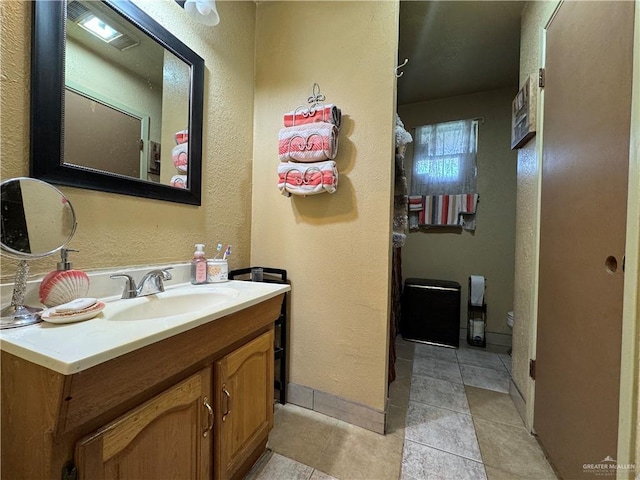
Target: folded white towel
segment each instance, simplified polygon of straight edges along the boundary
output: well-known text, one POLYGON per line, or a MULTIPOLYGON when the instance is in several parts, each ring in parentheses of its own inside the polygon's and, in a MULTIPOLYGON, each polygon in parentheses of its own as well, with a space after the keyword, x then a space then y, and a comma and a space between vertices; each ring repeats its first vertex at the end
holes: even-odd
POLYGON ((55 313, 63 313, 80 311, 90 307, 97 303, 97 298, 79 298, 72 301, 55 307, 55 313))

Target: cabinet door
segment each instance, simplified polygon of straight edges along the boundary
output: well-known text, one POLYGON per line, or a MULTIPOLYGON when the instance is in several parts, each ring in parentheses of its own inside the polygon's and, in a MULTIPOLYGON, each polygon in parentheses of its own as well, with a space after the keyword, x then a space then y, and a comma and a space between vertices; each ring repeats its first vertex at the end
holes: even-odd
POLYGON ((273 371, 274 357, 273 344, 274 338, 272 329, 241 347, 215 363, 215 394, 217 403, 215 429, 216 435, 214 462, 214 479, 219 480, 231 479, 245 469, 247 461, 256 455, 256 451, 267 438, 269 432, 273 426, 273 400, 274 380, 273 371))
POLYGON ((76 462, 81 480, 114 479, 148 480, 167 479, 209 479, 211 475, 212 435, 213 414, 211 404, 211 367, 207 367, 148 401, 111 423, 76 443, 76 462))

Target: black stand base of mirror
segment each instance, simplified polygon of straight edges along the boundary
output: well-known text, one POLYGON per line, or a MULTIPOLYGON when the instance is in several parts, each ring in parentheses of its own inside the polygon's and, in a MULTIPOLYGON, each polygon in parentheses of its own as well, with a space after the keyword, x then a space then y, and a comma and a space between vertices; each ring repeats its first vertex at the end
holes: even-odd
POLYGON ((25 306, 16 307, 12 305, 1 310, 0 329, 13 328, 30 325, 41 322, 42 320, 38 314, 42 309, 25 306))
POLYGON ((26 290, 26 286, 29 269, 28 264, 26 260, 20 260, 16 273, 11 305, 1 310, 0 329, 13 328, 34 324, 42 321, 37 312, 41 312, 42 308, 27 307, 23 303, 26 290))

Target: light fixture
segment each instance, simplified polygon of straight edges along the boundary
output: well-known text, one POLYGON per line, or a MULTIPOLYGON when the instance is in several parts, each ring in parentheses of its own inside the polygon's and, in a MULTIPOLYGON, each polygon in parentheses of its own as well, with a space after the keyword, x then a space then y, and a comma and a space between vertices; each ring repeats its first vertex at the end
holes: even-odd
POLYGON ((79 26, 107 43, 109 43, 123 35, 121 33, 94 15, 90 14, 84 18, 78 24, 79 26))
POLYGON ((218 24, 220 20, 216 7, 215 0, 186 0, 184 3, 184 9, 193 19, 199 23, 209 26, 214 26, 218 24))

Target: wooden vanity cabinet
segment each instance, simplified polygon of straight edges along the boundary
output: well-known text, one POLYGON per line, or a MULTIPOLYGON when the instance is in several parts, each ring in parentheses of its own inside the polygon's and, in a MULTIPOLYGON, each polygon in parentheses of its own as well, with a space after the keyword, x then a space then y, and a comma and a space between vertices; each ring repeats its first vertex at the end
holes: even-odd
POLYGON ((273 422, 273 321, 279 317, 283 294, 261 303, 105 362, 73 375, 64 375, 2 351, 2 407, 1 479, 16 480, 76 478, 85 480, 127 478, 139 480, 148 479, 222 480, 242 478, 264 451, 273 422))
POLYGON ((253 452, 265 450, 261 445, 273 426, 273 401, 274 387, 273 376, 274 354, 274 333, 272 329, 221 359, 215 363, 215 385, 217 409, 214 427, 217 441, 214 447, 215 480, 226 480, 246 472, 242 471, 246 459, 251 457, 253 452))
POLYGON ((80 480, 117 479, 157 480, 162 478, 203 480, 211 478, 211 463, 213 415, 211 404, 211 368, 207 367, 141 405, 103 428, 79 441, 76 446, 75 461, 80 480))

